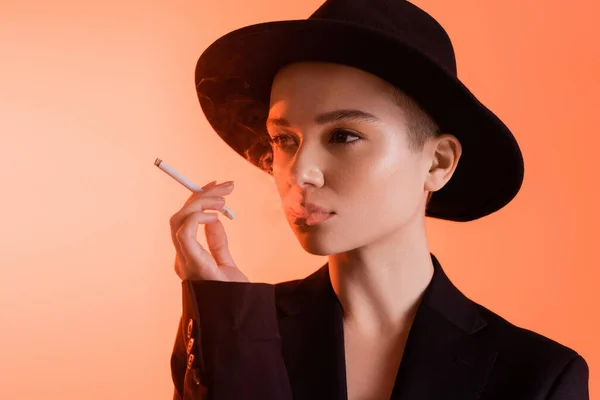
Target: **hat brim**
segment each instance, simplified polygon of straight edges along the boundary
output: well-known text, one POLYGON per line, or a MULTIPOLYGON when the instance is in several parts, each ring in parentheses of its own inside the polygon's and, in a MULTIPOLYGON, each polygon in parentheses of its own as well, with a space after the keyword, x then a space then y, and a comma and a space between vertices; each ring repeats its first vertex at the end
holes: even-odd
MULTIPOLYGON (((426 215, 433 218, 464 222, 480 218, 501 209, 513 199, 521 188, 524 174, 523 158, 517 142, 512 133, 499 118, 479 101, 458 78, 431 58, 403 42, 379 31, 350 23, 311 19, 269 22, 252 25, 231 32, 218 39, 203 52, 197 63, 195 72, 196 86, 203 111, 214 129, 239 155, 244 155, 244 146, 240 145, 238 133, 221 129, 224 125, 214 122, 215 107, 228 97, 241 93, 256 100, 260 110, 247 111, 267 118, 272 81, 278 71, 287 64, 303 61, 324 61, 352 66, 374 74, 396 86, 417 101, 420 105, 436 122, 443 132, 455 135, 461 142, 463 152, 453 176, 444 187, 432 195, 426 215)), ((252 118, 239 109, 235 118, 252 118)), ((236 126, 231 120, 229 126, 236 126)))

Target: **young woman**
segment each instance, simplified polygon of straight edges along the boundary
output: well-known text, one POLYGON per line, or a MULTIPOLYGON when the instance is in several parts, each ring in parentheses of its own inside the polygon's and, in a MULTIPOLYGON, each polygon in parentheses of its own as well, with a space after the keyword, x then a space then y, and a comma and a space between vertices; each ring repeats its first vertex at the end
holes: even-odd
POLYGON ((226 234, 214 211, 222 208, 234 184, 208 184, 171 217, 172 240, 176 249, 175 271, 182 280, 183 310, 171 362, 175 399, 462 399, 588 399, 588 367, 584 359, 572 349, 511 323, 464 296, 449 280, 436 257, 429 251, 424 226, 425 216, 456 221, 471 221, 501 209, 518 193, 523 177, 523 159, 511 131, 457 79, 454 52, 446 32, 430 15, 403 0, 328 0, 307 20, 264 23, 237 30, 217 40, 200 56, 195 75, 201 105, 214 130, 238 153, 273 177, 290 225, 306 252, 328 256, 328 262, 308 278, 275 284, 250 283, 229 253, 226 234), (208 251, 195 240, 198 223, 206 227, 208 251))

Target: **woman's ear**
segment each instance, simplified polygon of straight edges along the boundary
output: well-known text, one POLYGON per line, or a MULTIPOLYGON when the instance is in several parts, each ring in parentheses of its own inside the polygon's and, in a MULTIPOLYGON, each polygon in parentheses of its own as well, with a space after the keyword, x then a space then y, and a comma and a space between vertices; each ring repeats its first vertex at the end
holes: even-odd
POLYGON ((425 182, 425 190, 429 191, 428 202, 433 192, 437 191, 444 187, 451 178, 455 171, 462 153, 462 147, 460 141, 454 135, 448 134, 441 134, 433 139, 427 147, 427 154, 429 154, 430 166, 425 182))

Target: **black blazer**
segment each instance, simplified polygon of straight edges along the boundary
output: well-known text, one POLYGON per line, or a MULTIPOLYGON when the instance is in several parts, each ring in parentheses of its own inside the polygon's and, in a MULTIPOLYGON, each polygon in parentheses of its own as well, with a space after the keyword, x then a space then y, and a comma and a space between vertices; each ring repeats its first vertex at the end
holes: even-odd
MULTIPOLYGON (((276 284, 183 280, 183 310, 171 358, 171 370, 175 388, 174 400, 204 399, 232 400, 245 399, 276 400, 343 400, 347 399, 342 317, 342 308, 331 286, 328 268, 327 264, 306 278, 276 284)), ((577 352, 537 333, 515 326, 491 311, 467 298, 449 280, 435 256, 431 254, 434 265, 433 277, 425 292, 409 334, 391 398, 395 400, 432 400, 437 399, 478 400, 581 400, 588 399, 588 364, 577 352)))

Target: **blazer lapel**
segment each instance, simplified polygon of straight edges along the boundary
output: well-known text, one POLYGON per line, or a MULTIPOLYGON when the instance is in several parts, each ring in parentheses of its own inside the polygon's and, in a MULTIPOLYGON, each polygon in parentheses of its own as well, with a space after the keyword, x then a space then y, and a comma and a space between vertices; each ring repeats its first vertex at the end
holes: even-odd
MULTIPOLYGON (((391 398, 393 400, 428 400, 454 398, 465 400, 476 400, 480 397, 497 355, 497 351, 478 339, 477 333, 486 328, 486 323, 478 311, 476 304, 464 296, 448 279, 436 257, 431 253, 434 270, 433 277, 423 296, 409 334, 391 398)), ((276 287, 276 295, 283 354, 295 399, 318 399, 347 400, 347 393, 343 331, 343 310, 331 285, 328 268, 326 264, 292 288, 285 283, 276 287)))
POLYGON ((319 399, 346 400, 346 387, 345 354, 343 336, 343 316, 341 307, 330 283, 328 265, 324 266, 303 280, 291 291, 283 286, 276 287, 277 308, 279 313, 279 327, 282 340, 282 350, 292 389, 294 399, 319 399))
POLYGON ((497 355, 496 349, 488 347, 476 334, 485 329, 487 324, 478 311, 476 304, 464 296, 448 279, 436 257, 431 253, 434 269, 434 274, 430 283, 425 292, 409 334, 401 364, 397 376, 392 396, 393 400, 421 399, 426 400, 454 398, 464 400, 474 400, 479 399, 490 374, 497 355))

